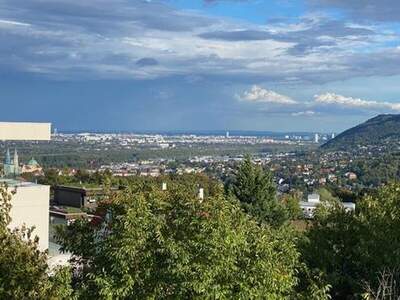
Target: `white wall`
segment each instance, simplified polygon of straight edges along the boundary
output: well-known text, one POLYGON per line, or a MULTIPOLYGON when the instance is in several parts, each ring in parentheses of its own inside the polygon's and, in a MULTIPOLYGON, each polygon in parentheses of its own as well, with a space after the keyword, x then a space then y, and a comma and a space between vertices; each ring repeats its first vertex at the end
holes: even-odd
MULTIPOLYGON (((17 193, 12 196, 11 205, 12 203, 11 215, 12 221, 10 225, 11 228, 19 227, 24 224, 29 227, 36 226, 33 234, 39 237, 39 247, 42 251, 48 249, 49 237, 49 210, 50 190, 50 186, 39 185, 31 183, 20 183, 16 189, 17 193)), ((14 187, 9 186, 9 191, 14 190, 14 187)))
POLYGON ((47 141, 50 140, 51 134, 51 123, 33 123, 11 122, 0 122, 0 140, 43 140, 47 141))
POLYGON ((320 202, 320 198, 319 194, 309 194, 308 197, 308 202, 314 203, 318 203, 320 202))

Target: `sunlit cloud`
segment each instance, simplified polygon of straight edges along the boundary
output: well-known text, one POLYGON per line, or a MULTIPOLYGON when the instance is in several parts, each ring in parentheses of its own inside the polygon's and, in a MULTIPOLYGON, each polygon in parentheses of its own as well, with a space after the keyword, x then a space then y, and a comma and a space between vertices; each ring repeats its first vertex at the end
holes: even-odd
POLYGON ((274 104, 273 113, 284 113, 289 114, 294 117, 311 117, 320 114, 331 114, 337 111, 362 112, 400 112, 400 103, 373 100, 369 100, 332 93, 324 93, 313 96, 315 97, 310 101, 301 101, 298 99, 294 99, 284 94, 263 88, 257 85, 253 85, 250 89, 244 91, 240 94, 235 95, 236 98, 243 102, 254 104, 256 109, 267 112, 270 111, 268 105, 274 104))
POLYGON ((20 22, 9 20, 0 19, 0 26, 31 26, 30 24, 22 22, 20 22))
POLYGON ((382 101, 378 101, 366 100, 358 98, 348 97, 333 93, 324 93, 326 94, 316 95, 314 98, 316 104, 329 105, 337 106, 345 108, 356 108, 370 110, 385 110, 400 111, 400 103, 394 103, 382 101))
POLYGON ((289 97, 285 95, 280 94, 274 91, 265 89, 259 86, 255 85, 249 90, 245 90, 241 95, 237 95, 237 98, 243 101, 254 103, 267 103, 271 104, 290 105, 296 104, 297 102, 289 97))

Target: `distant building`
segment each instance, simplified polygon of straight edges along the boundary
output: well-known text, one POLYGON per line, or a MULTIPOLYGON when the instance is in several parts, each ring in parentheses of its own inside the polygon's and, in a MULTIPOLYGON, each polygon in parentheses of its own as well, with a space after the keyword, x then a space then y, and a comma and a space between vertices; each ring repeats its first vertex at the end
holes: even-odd
POLYGON ((142 176, 144 176, 157 177, 161 175, 161 171, 160 168, 156 167, 142 167, 139 171, 139 175, 142 176))
MULTIPOLYGON (((301 201, 300 200, 299 205, 303 212, 304 217, 308 219, 312 219, 314 216, 316 208, 320 205, 324 203, 325 202, 320 202, 320 195, 316 193, 312 193, 314 194, 309 194, 307 198, 307 201, 301 201)), ((356 206, 355 207, 355 203, 349 202, 341 202, 342 205, 346 211, 354 211, 356 206)), ((326 201, 324 205, 329 205, 326 201)))
POLYGON ((299 204, 305 218, 310 219, 312 219, 314 216, 314 212, 317 206, 315 203, 305 202, 307 201, 301 201, 299 204))
POLYGON ((78 187, 66 186, 56 186, 54 189, 54 203, 57 205, 67 206, 80 208, 87 207, 94 207, 97 205, 97 201, 104 199, 105 195, 105 191, 103 187, 93 188, 78 187))
POLYGON ((26 173, 41 174, 43 171, 43 169, 39 164, 34 158, 31 158, 31 159, 27 164, 22 166, 21 174, 22 173, 26 173))
POLYGON ((8 148, 5 156, 3 168, 4 168, 4 173, 5 177, 10 178, 19 176, 21 173, 21 169, 19 166, 19 159, 18 154, 16 148, 14 151, 14 155, 12 160, 10 154, 10 152, 8 148))
POLYGON ((19 163, 19 158, 17 150, 15 148, 14 153, 12 160, 11 157, 9 149, 7 149, 5 156, 4 163, 3 161, 4 176, 7 178, 15 178, 19 176, 23 173, 30 173, 41 174, 43 170, 42 168, 37 161, 33 158, 25 165, 21 167, 19 163))
POLYGON ((314 140, 315 143, 319 143, 319 134, 317 133, 315 133, 314 140))
POLYGON ((308 202, 313 203, 320 203, 320 195, 316 193, 312 193, 314 194, 309 194, 307 198, 308 202))
POLYGON ((230 132, 228 131, 226 131, 226 138, 229 138, 230 136, 230 132))
POLYGON ((103 195, 105 190, 101 189, 89 189, 77 187, 61 186, 56 186, 54 189, 54 201, 56 205, 60 205, 81 208, 90 206, 90 204, 96 202, 92 197, 92 196, 100 194, 103 195))

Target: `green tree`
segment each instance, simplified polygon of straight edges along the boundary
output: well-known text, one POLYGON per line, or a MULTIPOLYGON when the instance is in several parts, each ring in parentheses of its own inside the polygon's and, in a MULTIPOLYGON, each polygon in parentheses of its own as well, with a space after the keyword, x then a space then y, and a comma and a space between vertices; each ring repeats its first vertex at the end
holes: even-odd
POLYGON ((319 210, 313 225, 306 235, 307 236, 302 249, 302 256, 309 267, 313 270, 321 270, 325 275, 327 280, 332 286, 332 294, 333 298, 359 297, 365 290, 366 285, 372 290, 379 290, 380 274, 386 270, 395 270, 400 268, 400 184, 391 184, 380 189, 372 195, 366 196, 357 202, 356 212, 347 212, 337 203, 319 210))
POLYGON ((46 262, 47 258, 47 254, 38 250, 38 239, 33 237, 34 232, 32 228, 23 227, 12 231, 9 227, 11 220, 10 216, 11 204, 11 195, 8 193, 6 185, 0 188, 0 288, 0 299, 72 299, 72 290, 70 285, 71 273, 65 268, 54 270, 51 277, 46 262))
POLYGON ((323 202, 335 202, 340 200, 332 194, 331 191, 326 188, 319 188, 317 191, 320 197, 320 201, 323 202))
POLYGON ((61 183, 60 182, 58 172, 56 169, 46 169, 44 172, 44 177, 40 178, 39 181, 40 183, 52 186, 54 186, 61 183))
POLYGON ((253 164, 250 156, 246 156, 239 166, 234 176, 233 181, 228 188, 239 201, 245 211, 257 219, 257 221, 262 222, 275 226, 281 226, 288 218, 287 212, 278 200, 276 196, 276 187, 271 173, 263 170, 261 166, 253 164))
POLYGON ((74 265, 76 269, 75 288, 80 297, 87 299, 222 299, 284 299, 292 296, 297 282, 296 276, 299 254, 295 246, 295 235, 287 228, 273 229, 268 226, 258 224, 240 209, 234 200, 228 202, 222 191, 200 201, 189 184, 169 182, 168 191, 161 191, 158 185, 144 189, 131 186, 110 196, 110 200, 101 204, 97 212, 99 216, 90 221, 84 220, 77 221, 64 230, 59 231, 58 237, 64 249, 74 254, 74 265))
POLYGON ((291 220, 295 220, 302 219, 303 217, 303 213, 301 208, 299 202, 300 197, 298 195, 294 194, 286 194, 281 197, 281 202, 285 208, 289 217, 291 220))

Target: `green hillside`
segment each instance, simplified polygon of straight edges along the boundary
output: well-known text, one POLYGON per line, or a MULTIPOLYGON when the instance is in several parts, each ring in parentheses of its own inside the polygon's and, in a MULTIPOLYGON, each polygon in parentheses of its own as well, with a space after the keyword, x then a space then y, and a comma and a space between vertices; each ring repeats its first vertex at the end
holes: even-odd
POLYGON ((336 137, 321 146, 322 149, 333 150, 347 150, 355 148, 353 147, 372 145, 379 145, 394 141, 400 141, 400 115, 396 114, 382 114, 370 119, 365 122, 343 132, 336 137))

